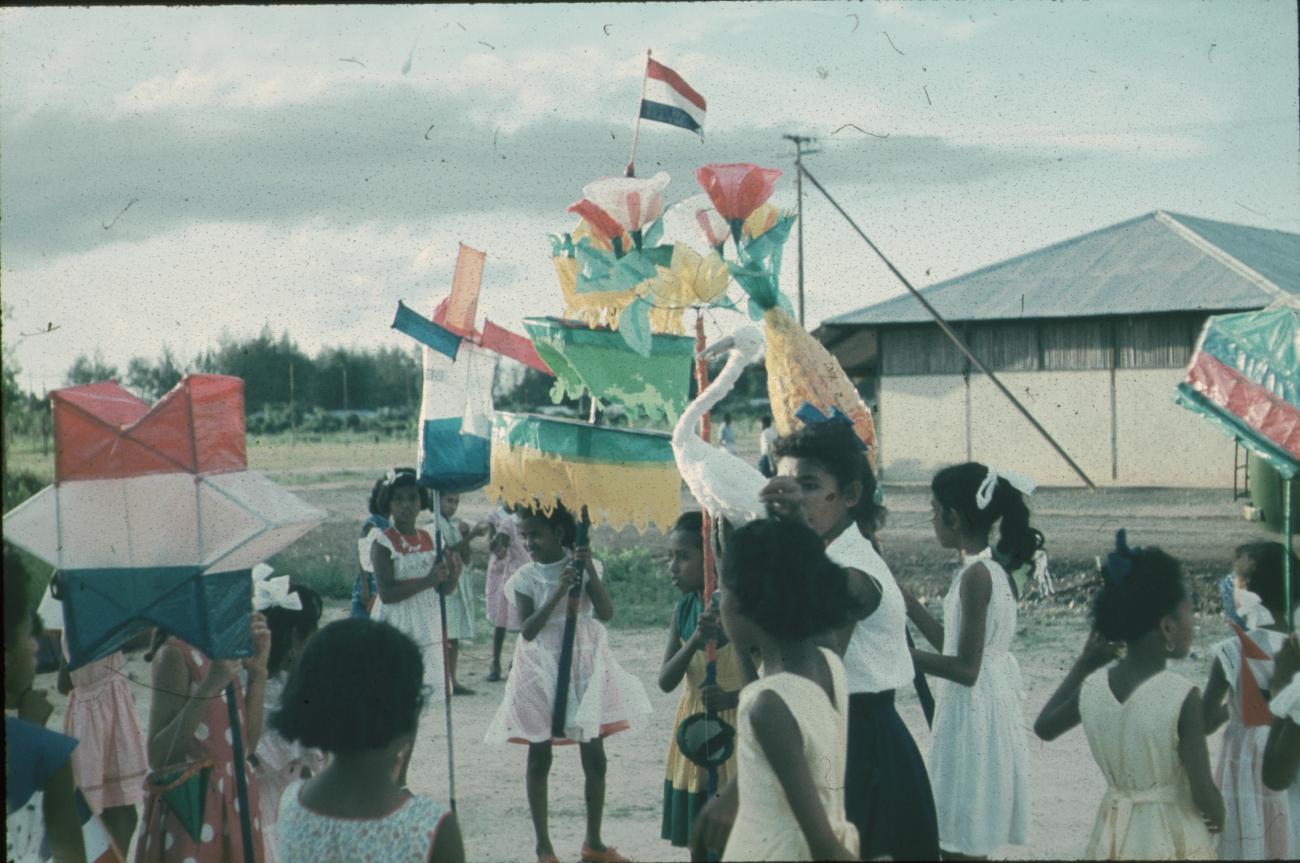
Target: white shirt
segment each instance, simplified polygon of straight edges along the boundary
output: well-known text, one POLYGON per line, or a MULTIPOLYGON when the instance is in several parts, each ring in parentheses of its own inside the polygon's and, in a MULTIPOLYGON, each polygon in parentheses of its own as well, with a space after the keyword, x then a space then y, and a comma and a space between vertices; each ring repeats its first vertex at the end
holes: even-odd
POLYGON ((771 451, 773 444, 779 439, 779 434, 774 427, 769 426, 768 428, 764 429, 760 432, 760 455, 771 455, 771 451))
POLYGON ((827 548, 827 556, 838 565, 859 570, 874 578, 881 590, 881 599, 876 611, 856 624, 843 659, 850 693, 887 691, 906 686, 914 677, 914 668, 905 633, 907 616, 905 602, 889 567, 855 525, 850 524, 827 548))

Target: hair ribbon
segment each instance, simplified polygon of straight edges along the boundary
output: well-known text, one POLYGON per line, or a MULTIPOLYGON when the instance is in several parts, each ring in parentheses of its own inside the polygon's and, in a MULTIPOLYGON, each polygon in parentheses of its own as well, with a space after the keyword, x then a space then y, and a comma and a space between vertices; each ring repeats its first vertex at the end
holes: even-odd
POLYGON ((260 612, 275 608, 280 608, 297 611, 304 609, 299 595, 291 589, 290 576, 271 577, 274 569, 265 563, 259 563, 253 569, 252 573, 254 593, 254 608, 260 612))
POLYGON ((987 474, 976 491, 975 500, 978 510, 985 510, 993 499, 999 479, 1005 479, 1018 491, 1026 495, 1032 494, 1037 489, 1037 484, 1032 478, 1012 470, 999 470, 990 465, 987 469, 987 474))
POLYGON ((1119 529, 1116 535, 1116 550, 1108 554, 1105 569, 1108 579, 1117 586, 1122 584, 1132 572, 1135 559, 1141 549, 1130 549, 1128 545, 1126 529, 1119 529))
MULTIPOLYGON (((842 423, 852 431, 854 427, 853 421, 833 404, 825 414, 810 402, 805 401, 795 413, 795 417, 801 421, 807 426, 813 426, 831 422, 842 423)), ((867 446, 854 431, 853 439, 859 450, 866 452, 867 446)))

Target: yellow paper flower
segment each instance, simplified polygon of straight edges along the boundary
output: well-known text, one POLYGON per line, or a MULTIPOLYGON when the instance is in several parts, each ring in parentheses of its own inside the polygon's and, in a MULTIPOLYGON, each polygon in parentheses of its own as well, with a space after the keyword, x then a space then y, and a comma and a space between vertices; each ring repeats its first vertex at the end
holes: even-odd
POLYGON ((772 203, 765 203, 753 211, 743 224, 742 234, 745 238, 754 239, 767 232, 776 224, 779 213, 777 208, 772 203))

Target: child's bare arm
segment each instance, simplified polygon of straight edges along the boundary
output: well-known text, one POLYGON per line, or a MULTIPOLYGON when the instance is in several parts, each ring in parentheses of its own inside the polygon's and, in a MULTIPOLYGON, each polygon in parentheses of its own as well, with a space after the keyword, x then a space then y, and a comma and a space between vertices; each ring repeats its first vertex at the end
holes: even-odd
POLYGON ((766 690, 756 698, 750 715, 755 738, 781 785, 791 809, 807 841, 813 860, 856 860, 841 843, 832 830, 809 765, 803 755, 802 734, 794 717, 784 702, 774 693, 766 690))
POLYGON ((613 617, 614 611, 613 605, 607 589, 594 564, 589 548, 578 548, 574 553, 573 562, 584 567, 586 576, 585 589, 592 603, 593 612, 597 619, 608 622, 613 617))
POLYGON ((666 693, 675 690, 685 675, 691 659, 700 646, 697 642, 698 628, 691 638, 684 643, 680 639, 677 625, 676 614, 670 619, 668 638, 658 680, 661 691, 666 693))
POLYGON ((955 656, 912 650, 913 659, 917 670, 947 679, 965 686, 973 686, 977 680, 981 669, 987 623, 987 613, 992 591, 992 575, 982 564, 975 564, 962 576, 959 591, 961 606, 961 624, 955 656))
POLYGON ((1178 755, 1189 777, 1192 798, 1210 831, 1215 834, 1222 830, 1225 817, 1225 808, 1223 798, 1213 779, 1206 742, 1201 694, 1198 689, 1194 688, 1188 693, 1181 710, 1178 725, 1178 755))
POLYGON ((75 784, 70 760, 50 777, 43 789, 42 805, 47 837, 49 841, 55 863, 82 863, 86 860, 81 824, 75 801, 75 784))
POLYGON ((944 632, 943 624, 937 621, 912 593, 900 584, 899 588, 904 598, 908 617, 930 644, 938 650, 943 650, 944 632))
POLYGON ((1202 698, 1202 713, 1205 732, 1211 734, 1227 721, 1229 716, 1225 700, 1228 688, 1227 679, 1220 662, 1217 657, 1213 660, 1210 673, 1202 698))
POLYGON ((1036 735, 1045 741, 1051 741, 1080 724, 1079 695, 1082 684, 1087 677, 1113 660, 1116 654, 1116 647, 1106 642, 1095 631, 1090 634, 1080 655, 1071 668, 1066 677, 1044 706, 1033 726, 1036 735))
POLYGON ((377 542, 371 548, 371 558, 374 569, 378 597, 385 605, 402 601, 440 584, 445 578, 446 567, 438 564, 434 565, 429 575, 424 577, 398 581, 395 576, 392 554, 385 546, 377 542))
POLYGON ((690 840, 691 861, 702 861, 708 859, 708 851, 720 851, 725 848, 737 812, 739 795, 737 778, 732 778, 701 810, 692 828, 690 840))
POLYGON ((447 813, 440 823, 430 850, 429 863, 464 863, 465 857, 462 835, 455 813, 447 813))
POLYGON ((1294 709, 1285 702, 1293 703, 1296 676, 1300 668, 1300 639, 1293 633, 1275 656, 1275 669, 1272 685, 1272 706, 1275 717, 1271 724, 1263 758, 1263 782, 1268 788, 1279 791, 1289 788, 1296 780, 1300 767, 1300 726, 1294 720, 1294 709), (1281 715, 1289 710, 1291 715, 1281 715))

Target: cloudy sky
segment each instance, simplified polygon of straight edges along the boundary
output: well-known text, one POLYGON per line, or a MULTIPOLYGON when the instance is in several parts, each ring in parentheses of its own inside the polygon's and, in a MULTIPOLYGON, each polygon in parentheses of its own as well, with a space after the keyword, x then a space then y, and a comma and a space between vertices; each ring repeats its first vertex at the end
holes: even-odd
MULTIPOLYGON (((670 172, 669 201, 695 195, 694 167, 711 162, 748 161, 787 169, 776 202, 794 206, 792 152, 782 133, 816 135, 820 151, 807 164, 906 275, 920 286, 1157 208, 1300 233, 1300 172, 1297 168, 1296 15, 1293 0, 976 2, 497 5, 419 7, 0 9, 0 258, 7 344, 15 346, 24 387, 57 388, 76 355, 97 350, 122 367, 132 355, 156 356, 165 342, 186 359, 223 336, 287 330, 305 349, 409 343, 387 329, 398 299, 427 308, 448 289, 458 240, 488 252, 481 313, 514 328, 523 315, 562 311, 546 234, 573 228, 567 207, 591 178, 620 173, 628 154, 647 47, 709 100, 705 141, 671 127, 642 126, 638 173, 670 172)), ((807 323, 890 297, 902 290, 818 195, 805 187, 807 323)), ((793 241, 782 284, 794 291, 793 241)), ((714 329, 728 329, 739 316, 718 314, 714 329)))

